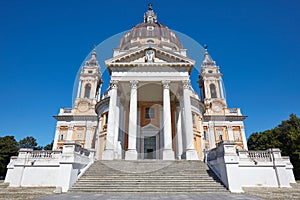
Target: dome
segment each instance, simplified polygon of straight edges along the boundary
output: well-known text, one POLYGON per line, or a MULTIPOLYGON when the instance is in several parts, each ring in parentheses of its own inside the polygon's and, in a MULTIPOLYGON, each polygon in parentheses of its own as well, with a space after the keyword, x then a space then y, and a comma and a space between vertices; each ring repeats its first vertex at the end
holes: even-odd
POLYGON ((123 36, 119 44, 119 48, 122 52, 122 50, 129 50, 137 48, 142 46, 146 44, 154 44, 162 48, 173 50, 178 50, 182 49, 182 45, 180 41, 174 32, 168 29, 168 27, 158 22, 157 21, 157 15, 153 12, 151 3, 148 9, 144 16, 144 22, 140 23, 135 26, 123 36))

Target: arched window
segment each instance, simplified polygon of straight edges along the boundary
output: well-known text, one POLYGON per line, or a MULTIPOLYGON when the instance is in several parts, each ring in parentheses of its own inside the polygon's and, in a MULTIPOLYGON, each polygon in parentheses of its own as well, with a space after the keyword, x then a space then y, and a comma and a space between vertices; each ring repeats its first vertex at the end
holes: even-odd
POLYGON ((90 84, 86 84, 85 87, 84 99, 85 98, 90 98, 91 86, 90 84))
POLYGON ((210 86, 211 98, 217 98, 216 87, 214 84, 210 84, 210 86))

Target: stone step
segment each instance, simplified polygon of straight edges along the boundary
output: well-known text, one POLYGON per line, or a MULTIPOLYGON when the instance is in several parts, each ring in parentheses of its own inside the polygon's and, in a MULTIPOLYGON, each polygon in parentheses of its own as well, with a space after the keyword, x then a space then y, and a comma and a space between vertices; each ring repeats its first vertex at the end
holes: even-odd
POLYGON ((118 192, 122 193, 131 192, 153 193, 160 192, 164 193, 168 192, 172 193, 179 192, 227 192, 223 185, 221 185, 217 178, 202 161, 163 161, 150 161, 96 161, 77 182, 70 190, 72 192, 118 192))
POLYGON ((126 184, 144 185, 150 184, 157 185, 182 185, 191 185, 191 183, 196 184, 198 183, 197 188, 199 186, 206 185, 204 186, 211 185, 220 185, 219 183, 213 182, 208 182, 202 181, 197 182, 187 181, 182 182, 178 181, 177 182, 169 181, 163 181, 159 182, 153 181, 143 181, 139 182, 135 181, 122 181, 118 182, 114 181, 108 182, 94 182, 90 181, 84 182, 85 181, 81 181, 76 184, 77 185, 115 185, 122 185, 126 184))
POLYGON ((214 182, 216 181, 210 178, 200 179, 192 179, 182 178, 170 179, 163 177, 157 178, 151 178, 145 179, 147 178, 142 178, 136 177, 138 178, 133 178, 127 177, 129 178, 120 179, 122 178, 104 178, 100 179, 94 178, 81 178, 79 181, 79 182, 82 181, 88 182, 86 181, 101 182, 108 182, 112 181, 116 182, 131 181, 135 181, 135 182, 139 181, 143 181, 147 182, 152 181, 159 182, 163 182, 167 181, 172 182, 186 182, 184 181, 191 182, 214 182))
POLYGON ((77 190, 71 189, 70 191, 71 193, 75 192, 86 193, 139 193, 137 192, 146 193, 227 193, 229 192, 223 189, 218 190, 214 189, 190 189, 192 188, 184 189, 179 188, 173 189, 142 189, 122 188, 102 189, 93 189, 95 188, 90 189, 86 188, 81 188, 83 189, 75 189, 77 190))

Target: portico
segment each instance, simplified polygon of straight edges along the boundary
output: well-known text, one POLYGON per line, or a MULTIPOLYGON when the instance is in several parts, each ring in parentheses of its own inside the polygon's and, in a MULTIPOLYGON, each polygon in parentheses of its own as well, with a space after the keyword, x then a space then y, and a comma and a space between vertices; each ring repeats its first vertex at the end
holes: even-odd
MULTIPOLYGON (((180 101, 184 102, 182 94, 184 94, 184 84, 189 81, 172 81, 161 78, 161 81, 150 81, 148 76, 148 80, 144 79, 125 81, 121 79, 119 81, 115 80, 111 82, 111 90, 109 102, 108 117, 107 125, 114 124, 118 124, 119 128, 107 128, 105 149, 102 155, 102 159, 109 160, 120 158, 127 160, 148 159, 154 159, 173 160, 178 153, 177 146, 181 146, 179 149, 186 147, 191 148, 184 151, 192 150, 194 142, 193 130, 188 137, 188 132, 182 130, 183 127, 175 126, 175 116, 184 112, 184 104, 181 109, 180 101), (114 138, 118 138, 121 146, 121 152, 118 152, 118 146, 113 146, 119 142, 113 142, 114 138), (184 139, 177 136, 177 132, 184 133, 184 139), (117 123, 117 120, 122 121, 126 123, 117 123), (123 110, 124 112, 116 112, 116 110, 123 110), (184 145, 182 141, 187 141, 184 145)), ((193 120, 191 115, 188 120, 193 120)), ((196 152, 196 159, 198 157, 196 152)), ((183 117, 181 119, 187 119, 183 117)))

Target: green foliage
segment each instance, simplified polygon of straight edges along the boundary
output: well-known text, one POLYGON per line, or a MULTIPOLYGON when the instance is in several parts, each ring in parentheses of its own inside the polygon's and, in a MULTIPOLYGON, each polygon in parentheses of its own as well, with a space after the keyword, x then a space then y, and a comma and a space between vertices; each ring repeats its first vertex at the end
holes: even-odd
POLYGON ((18 144, 14 137, 15 136, 6 136, 4 137, 0 137, 0 176, 5 176, 7 170, 6 167, 10 160, 10 157, 13 156, 17 155, 18 149, 18 144))
POLYGON ((31 136, 27 136, 29 137, 26 137, 19 141, 19 147, 22 148, 30 148, 34 149, 36 148, 38 144, 37 145, 36 139, 31 136))
POLYGON ((258 133, 254 133, 249 137, 248 142, 248 146, 249 150, 264 150, 270 148, 280 148, 282 152, 282 155, 286 156, 290 156, 291 161, 294 167, 294 172, 296 179, 300 180, 300 119, 295 114, 291 114, 289 119, 281 122, 282 123, 273 129, 258 133))
POLYGON ((46 150, 52 150, 53 146, 53 141, 49 144, 45 145, 43 149, 46 150))

